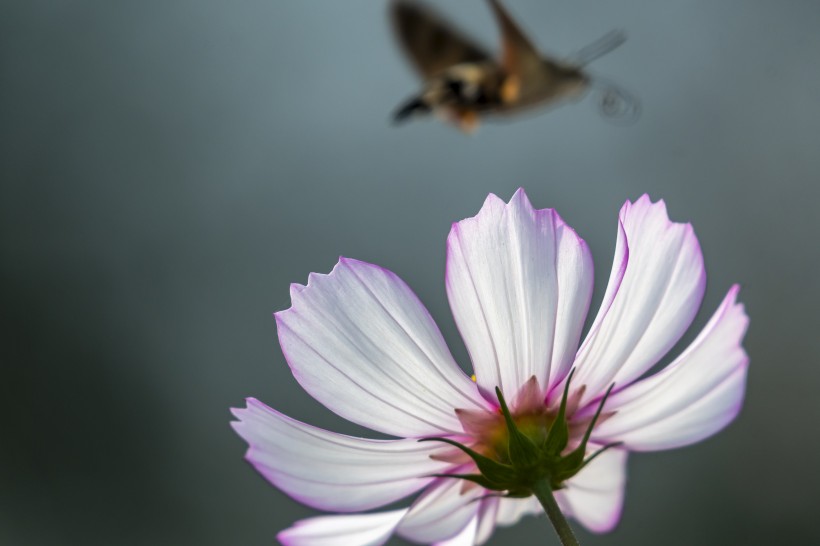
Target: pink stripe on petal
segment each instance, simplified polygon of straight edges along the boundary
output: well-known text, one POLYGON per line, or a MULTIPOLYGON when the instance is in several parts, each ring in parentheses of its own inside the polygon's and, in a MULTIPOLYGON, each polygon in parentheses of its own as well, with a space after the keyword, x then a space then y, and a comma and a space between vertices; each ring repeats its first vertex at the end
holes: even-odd
POLYGON ((427 311, 407 285, 391 272, 374 265, 342 257, 329 275, 310 274, 307 287, 292 291, 292 308, 276 314, 280 343, 294 375, 304 389, 320 402, 339 415, 366 427, 396 436, 419 437, 462 432, 453 408, 484 408, 488 405, 479 395, 475 386, 454 361, 439 330, 427 311))
POLYGON ((740 287, 733 286, 711 319, 691 345, 673 362, 662 371, 615 394, 607 402, 606 411, 616 413, 594 430, 594 437, 600 441, 624 441, 629 448, 635 450, 665 449, 689 444, 714 434, 728 424, 739 411, 743 398, 748 357, 741 345, 749 322, 743 306, 735 301, 740 287))
MULTIPOLYGON (((582 404, 597 398, 613 381, 619 390, 633 382, 665 355, 689 327, 702 301, 706 280, 702 254, 691 225, 670 222, 663 200, 653 204, 645 194, 634 203, 627 202, 621 210, 619 221, 623 227, 629 252, 625 273, 615 289, 607 288, 607 296, 614 294, 610 307, 603 307, 595 321, 597 327, 591 331, 578 354, 576 361, 577 372, 572 382, 578 386, 586 384, 587 388, 582 404)), ((610 286, 617 279, 619 275, 611 275, 610 286)))
POLYGON ((446 284, 451 308, 470 355, 481 391, 491 401, 495 402, 494 388, 499 387, 511 400, 531 377, 536 376, 543 393, 567 372, 573 359, 589 304, 593 282, 592 257, 584 241, 551 209, 534 210, 523 190, 518 190, 508 205, 491 193, 477 215, 454 224, 448 238, 446 284))
POLYGON ((422 488, 432 481, 430 474, 447 471, 452 464, 433 460, 430 456, 446 449, 432 443, 420 443, 414 440, 373 440, 351 437, 323 430, 292 419, 268 407, 255 399, 248 399, 246 409, 233 409, 234 414, 240 421, 232 423, 233 429, 250 444, 246 457, 251 464, 272 483, 297 500, 312 507, 330 511, 349 512, 371 509, 403 498, 422 488))
POLYGON ((388 541, 407 509, 387 512, 368 514, 323 516, 299 520, 291 527, 279 533, 277 537, 284 546, 381 546, 388 541))

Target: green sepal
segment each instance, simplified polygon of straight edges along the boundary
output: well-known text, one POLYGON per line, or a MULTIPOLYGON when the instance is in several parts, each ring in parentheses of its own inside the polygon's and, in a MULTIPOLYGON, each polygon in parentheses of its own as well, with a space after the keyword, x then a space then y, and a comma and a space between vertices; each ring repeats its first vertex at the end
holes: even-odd
POLYGON ((575 370, 574 367, 570 372, 567 378, 558 414, 551 426, 544 444, 545 452, 550 455, 557 456, 566 448, 569 440, 569 432, 566 417, 566 408, 568 397, 570 383, 575 370))
POLYGON ((597 457, 605 451, 609 449, 621 446, 624 442, 611 442, 613 443, 606 444, 584 460, 579 471, 585 467, 597 457))
POLYGON ((504 497, 507 498, 521 499, 530 497, 532 495, 532 491, 528 488, 522 488, 518 488, 510 489, 504 497))
POLYGON ((608 388, 601 400, 594 416, 586 430, 581 444, 585 449, 588 441, 591 435, 593 429, 597 422, 598 418, 599 418, 607 399, 609 396, 615 385, 613 382, 608 388))
POLYGON ((501 461, 486 456, 461 443, 446 437, 421 438, 417 441, 436 441, 455 447, 470 457, 477 467, 478 473, 466 474, 433 474, 434 477, 460 479, 474 483, 489 491, 496 491, 510 498, 526 498, 534 493, 538 484, 547 484, 552 491, 563 489, 566 482, 606 450, 622 444, 618 442, 607 444, 585 458, 588 442, 615 384, 610 385, 601 399, 579 445, 566 455, 561 455, 569 441, 569 427, 566 416, 571 381, 574 373, 574 369, 569 372, 564 388, 559 410, 547 433, 538 444, 520 430, 512 415, 500 389, 496 387, 496 393, 507 430, 507 445, 493 446, 501 461), (506 446, 507 454, 502 451, 506 446))
POLYGON ((584 463, 584 458, 585 451, 579 448, 582 446, 580 446, 561 459, 555 466, 552 477, 553 483, 560 483, 574 476, 582 467, 584 463))
POLYGON ((489 490, 498 491, 506 491, 507 487, 493 482, 481 474, 432 474, 433 477, 446 478, 454 478, 469 481, 477 484, 489 490))
POLYGON ((419 442, 430 441, 436 441, 445 443, 453 446, 459 449, 469 456, 475 463, 482 475, 493 482, 501 484, 507 484, 516 482, 516 474, 513 468, 509 466, 495 461, 477 452, 466 446, 448 438, 435 437, 418 439, 419 442))
MULTIPOLYGON (((585 462, 584 458, 588 441, 600 415, 608 397, 614 387, 614 382, 609 387, 600 402, 594 416, 586 430, 581 443, 558 463, 554 477, 555 480, 559 482, 566 480, 578 473, 591 458, 585 462)), ((601 450, 592 455, 596 457, 601 450)))
POLYGON ((506 424, 508 431, 508 449, 511 462, 514 467, 523 469, 532 467, 537 464, 540 458, 539 450, 532 440, 520 431, 512 417, 500 388, 496 387, 496 392, 506 424))

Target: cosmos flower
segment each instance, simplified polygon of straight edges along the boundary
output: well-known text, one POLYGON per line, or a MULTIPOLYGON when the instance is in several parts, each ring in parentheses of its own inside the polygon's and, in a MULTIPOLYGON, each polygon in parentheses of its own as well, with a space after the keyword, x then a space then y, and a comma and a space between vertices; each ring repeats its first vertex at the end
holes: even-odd
POLYGON ((663 450, 692 444, 722 430, 738 414, 744 395, 748 358, 741 345, 748 321, 734 285, 698 337, 666 367, 649 377, 647 373, 681 339, 701 305, 706 283, 702 254, 691 225, 670 222, 663 202, 652 203, 647 196, 624 204, 618 218, 614 262, 602 304, 584 340, 580 341, 593 289, 593 262, 586 243, 551 209, 534 210, 522 189, 507 203, 490 194, 478 215, 454 224, 447 241, 446 289, 451 308, 476 373, 472 379, 456 364, 431 316, 409 287, 392 272, 364 262, 342 258, 329 275, 310 274, 307 285, 291 285, 292 307, 275 314, 280 344, 295 378, 311 396, 345 419, 399 439, 377 440, 340 435, 296 421, 251 398, 244 409, 235 409, 234 429, 248 442, 247 460, 268 480, 301 503, 337 514, 304 519, 277 536, 287 546, 381 545, 395 533, 414 542, 449 546, 483 544, 497 526, 511 525, 525 515, 543 511, 536 497, 508 498, 473 482, 444 475, 479 475, 474 460, 454 445, 466 446, 491 459, 507 463, 509 433, 498 394, 509 402, 508 414, 528 438, 543 438, 558 419, 563 400, 567 437, 561 453, 580 449, 584 457, 610 446, 556 487, 555 497, 562 512, 595 533, 609 531, 617 524, 622 510, 627 452, 663 450), (421 492, 408 508, 369 511, 421 492), (420 440, 439 437, 452 443, 420 440))

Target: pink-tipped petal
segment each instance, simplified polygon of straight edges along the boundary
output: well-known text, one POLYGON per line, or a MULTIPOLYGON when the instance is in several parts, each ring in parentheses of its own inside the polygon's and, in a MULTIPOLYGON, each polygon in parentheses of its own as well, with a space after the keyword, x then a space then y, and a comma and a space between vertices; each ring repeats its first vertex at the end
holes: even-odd
POLYGON ((663 201, 654 203, 645 195, 633 203, 627 202, 621 210, 619 220, 626 238, 628 258, 623 278, 618 280, 619 275, 612 275, 606 296, 612 296, 611 305, 603 305, 595 321, 595 325, 580 349, 575 363, 577 371, 572 384, 587 386, 583 402, 587 402, 600 395, 610 383, 615 382, 617 387, 624 387, 637 379, 671 349, 691 323, 702 301, 706 278, 700 246, 690 225, 670 222, 663 201))
MULTIPOLYGON (((626 466, 627 454, 625 450, 611 448, 599 455, 575 476, 568 481, 566 489, 559 490, 555 494, 565 516, 571 517, 593 532, 600 533, 611 531, 618 523, 622 510, 626 477, 626 466)), ((590 453, 601 447, 590 444, 590 453)))
POLYGON ((454 224, 448 238, 446 286, 451 308, 470 355, 482 393, 491 400, 495 400, 494 388, 500 387, 508 399, 512 399, 529 379, 535 376, 544 392, 567 372, 572 362, 589 304, 593 283, 593 269, 591 255, 584 241, 551 209, 534 210, 522 189, 506 204, 493 194, 488 197, 478 215, 454 224))
POLYGON ((322 510, 345 512, 367 510, 395 501, 413 493, 428 484, 433 479, 425 476, 448 469, 452 465, 429 458, 443 448, 431 443, 420 443, 414 440, 372 440, 351 437, 323 430, 292 419, 268 407, 255 399, 248 399, 247 408, 232 410, 239 421, 232 423, 233 429, 250 444, 246 457, 251 464, 272 483, 300 502, 322 510))
POLYGON ((449 539, 459 534, 476 515, 480 507, 479 500, 487 491, 479 487, 470 487, 464 492, 465 484, 462 480, 450 478, 439 478, 425 490, 413 504, 396 531, 399 535, 412 541, 426 544, 449 539))
POLYGON ((387 512, 368 514, 321 516, 298 521, 291 527, 279 533, 277 537, 284 546, 380 546, 386 543, 407 511, 407 509, 387 512))
POLYGON ((337 414, 366 427, 396 436, 413 437, 431 436, 462 431, 453 408, 482 408, 487 404, 478 394, 475 386, 454 361, 437 327, 427 311, 407 285, 391 272, 364 262, 342 258, 329 275, 311 274, 307 287, 292 291, 292 308, 276 314, 280 343, 295 377, 307 392, 337 414))
POLYGON ((690 444, 712 435, 727 425, 737 415, 743 400, 748 358, 741 344, 748 325, 748 318, 742 305, 736 302, 739 287, 734 285, 704 329, 690 346, 672 363, 660 372, 615 394, 607 402, 605 411, 616 413, 595 429, 594 437, 600 441, 623 441, 629 449, 646 451, 672 448, 690 444))

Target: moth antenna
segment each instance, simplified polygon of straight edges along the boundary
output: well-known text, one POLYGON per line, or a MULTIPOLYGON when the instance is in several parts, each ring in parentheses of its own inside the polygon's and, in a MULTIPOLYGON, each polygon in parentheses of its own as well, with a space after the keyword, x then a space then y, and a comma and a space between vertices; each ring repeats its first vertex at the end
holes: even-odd
POLYGON ((613 30, 592 43, 579 50, 571 59, 572 63, 579 67, 583 67, 595 60, 612 51, 621 45, 626 41, 626 36, 625 32, 618 30, 613 30))

